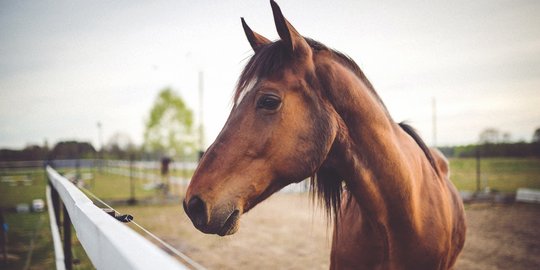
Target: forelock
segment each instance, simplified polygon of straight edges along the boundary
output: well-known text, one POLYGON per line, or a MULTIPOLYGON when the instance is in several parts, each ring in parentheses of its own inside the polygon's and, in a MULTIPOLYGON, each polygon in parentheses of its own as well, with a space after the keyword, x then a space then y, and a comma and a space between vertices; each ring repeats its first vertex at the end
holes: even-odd
POLYGON ((248 92, 252 89, 254 84, 260 79, 266 78, 282 70, 286 64, 290 63, 292 57, 288 54, 287 50, 281 40, 265 45, 255 54, 250 58, 239 77, 234 96, 234 102, 235 106, 240 102, 247 92, 248 92))

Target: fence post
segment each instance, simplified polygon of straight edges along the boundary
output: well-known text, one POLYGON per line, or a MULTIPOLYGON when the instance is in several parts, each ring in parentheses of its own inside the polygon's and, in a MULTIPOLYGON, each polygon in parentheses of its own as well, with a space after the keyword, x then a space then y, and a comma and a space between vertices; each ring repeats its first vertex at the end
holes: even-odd
POLYGON ((66 207, 64 205, 63 208, 63 224, 64 248, 63 246, 64 252, 64 258, 65 266, 67 270, 72 270, 73 263, 72 252, 72 248, 71 225, 71 221, 66 207))
POLYGON ((480 184, 481 172, 480 161, 481 163, 480 149, 478 145, 477 144, 476 151, 476 191, 477 193, 480 192, 480 184))
POLYGON ((50 181, 49 179, 48 185, 49 184, 51 191, 51 199, 53 206, 55 217, 55 221, 59 229, 61 227, 60 216, 60 204, 59 195, 57 191, 50 181))
POLYGON ((2 233, 1 234, 2 253, 3 255, 3 262, 7 264, 7 222, 4 220, 3 209, 4 208, 0 208, 0 224, 2 233))
POLYGON ((91 188, 94 189, 95 189, 95 179, 97 176, 97 167, 96 162, 97 164, 97 159, 95 157, 95 155, 92 163, 92 169, 93 175, 91 179, 91 188))
POLYGON ((134 161, 134 157, 132 153, 130 156, 129 170, 130 184, 130 199, 128 200, 128 204, 132 205, 136 203, 135 193, 134 176, 133 167, 134 161))
POLYGON ((76 177, 75 181, 77 182, 81 180, 81 173, 80 164, 80 160, 78 157, 76 160, 76 177))

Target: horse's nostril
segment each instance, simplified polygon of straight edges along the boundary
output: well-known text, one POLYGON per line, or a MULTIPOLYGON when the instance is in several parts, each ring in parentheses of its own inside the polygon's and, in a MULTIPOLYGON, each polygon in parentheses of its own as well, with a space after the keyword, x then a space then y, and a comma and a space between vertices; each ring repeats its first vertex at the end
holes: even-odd
POLYGON ((208 217, 207 213, 206 204, 197 196, 193 196, 189 201, 186 208, 185 201, 184 203, 184 207, 186 212, 191 219, 195 226, 198 227, 205 226, 208 222, 208 217))
POLYGON ((183 205, 183 208, 186 214, 189 215, 186 202, 184 198, 182 205, 183 205))

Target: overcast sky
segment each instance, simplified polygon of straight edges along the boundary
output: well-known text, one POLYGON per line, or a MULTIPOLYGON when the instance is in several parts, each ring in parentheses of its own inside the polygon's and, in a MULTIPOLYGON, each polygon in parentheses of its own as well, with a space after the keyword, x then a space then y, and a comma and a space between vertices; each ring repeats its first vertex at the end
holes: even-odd
MULTIPOLYGON (((97 122, 102 122, 105 143, 115 132, 125 133, 136 143, 142 143, 144 124, 157 93, 165 87, 172 87, 184 98, 193 110, 198 111, 197 70, 204 70, 204 119, 207 146, 217 136, 230 110, 232 92, 241 69, 252 52, 242 30, 239 18, 244 16, 251 28, 271 39, 277 38, 268 0, 225 1, 0 1, 0 148, 19 148, 29 144, 43 144, 46 139, 50 146, 61 140, 74 139, 87 141, 99 146, 97 122)), ((396 121, 407 121, 418 129, 428 144, 432 144, 432 98, 437 102, 437 144, 444 145, 474 143, 483 129, 493 127, 510 133, 513 140, 530 140, 535 129, 540 125, 540 0, 377 1, 281 1, 280 5, 285 15, 302 35, 311 37, 351 56, 362 68, 383 99, 396 121)))

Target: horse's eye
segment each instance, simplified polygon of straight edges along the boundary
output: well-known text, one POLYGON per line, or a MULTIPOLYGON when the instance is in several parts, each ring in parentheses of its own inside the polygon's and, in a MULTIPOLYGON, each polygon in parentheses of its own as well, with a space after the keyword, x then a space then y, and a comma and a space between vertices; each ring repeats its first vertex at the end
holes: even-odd
POLYGON ((275 110, 279 107, 281 103, 281 99, 279 97, 272 95, 265 95, 261 97, 260 97, 258 101, 257 102, 257 108, 262 108, 268 110, 275 110))

